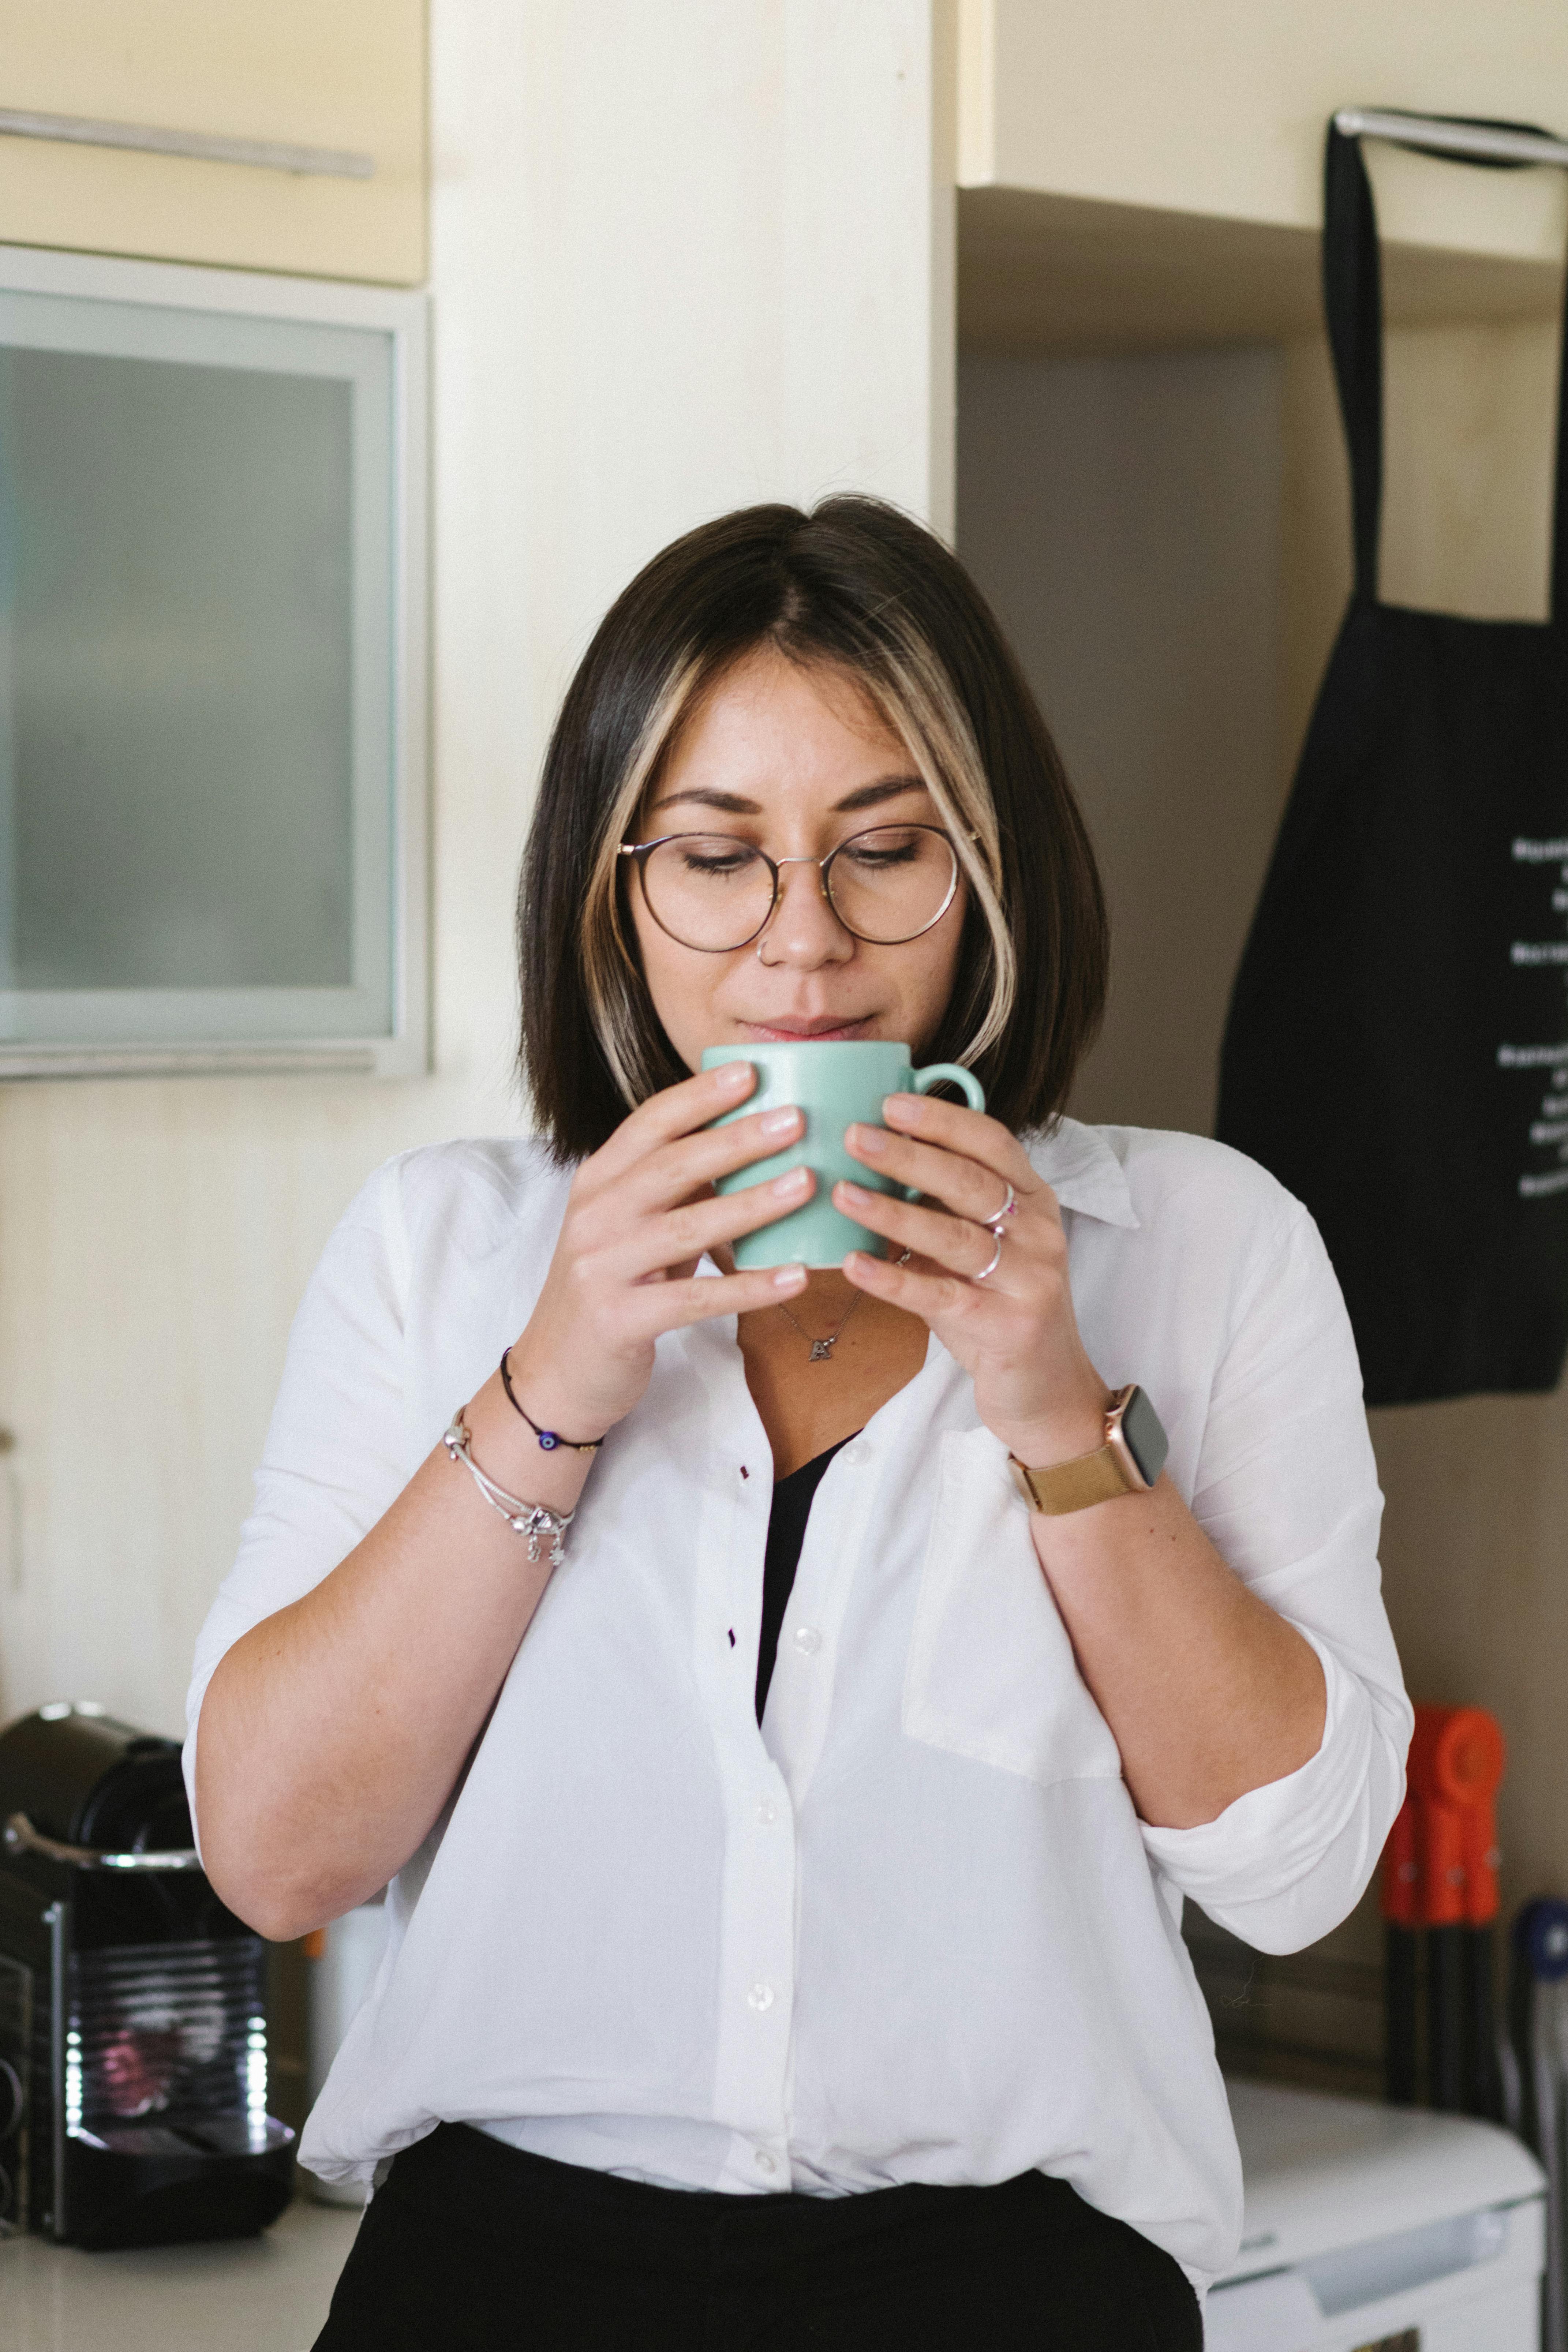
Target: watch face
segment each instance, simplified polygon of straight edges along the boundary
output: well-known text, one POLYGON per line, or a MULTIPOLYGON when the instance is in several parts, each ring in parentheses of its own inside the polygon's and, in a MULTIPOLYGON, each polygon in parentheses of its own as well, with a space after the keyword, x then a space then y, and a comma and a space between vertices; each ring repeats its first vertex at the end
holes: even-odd
POLYGON ((1135 1388, 1121 1417, 1121 1433, 1135 1464, 1149 1486, 1154 1486, 1168 1455, 1168 1439, 1158 1415, 1142 1388, 1135 1388))

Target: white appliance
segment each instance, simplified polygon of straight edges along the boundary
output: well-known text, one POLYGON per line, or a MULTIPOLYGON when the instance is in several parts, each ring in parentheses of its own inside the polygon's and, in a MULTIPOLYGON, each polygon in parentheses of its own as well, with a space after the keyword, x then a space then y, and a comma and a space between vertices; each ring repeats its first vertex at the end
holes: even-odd
POLYGON ((1467 2118, 1385 2106, 1272 2084, 1233 2081, 1227 2085, 1242 2157, 1246 2195, 1243 2239, 1237 2263, 1209 2293, 1205 2352, 1539 2352, 1545 2225, 1543 2173, 1524 2145, 1497 2126, 1467 2118))

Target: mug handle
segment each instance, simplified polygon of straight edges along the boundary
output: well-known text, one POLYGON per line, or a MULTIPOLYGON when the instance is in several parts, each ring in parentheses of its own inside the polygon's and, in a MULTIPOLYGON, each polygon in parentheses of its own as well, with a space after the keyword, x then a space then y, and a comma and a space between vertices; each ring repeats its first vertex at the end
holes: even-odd
MULTIPOLYGON (((922 1095, 938 1084, 948 1082, 957 1086, 964 1095, 969 1108, 977 1112, 984 1112, 985 1097, 983 1086, 971 1071, 952 1063, 940 1063, 913 1073, 912 1090, 922 1095)), ((920 1187, 904 1187, 904 1198, 912 1202, 921 1197, 920 1187)))

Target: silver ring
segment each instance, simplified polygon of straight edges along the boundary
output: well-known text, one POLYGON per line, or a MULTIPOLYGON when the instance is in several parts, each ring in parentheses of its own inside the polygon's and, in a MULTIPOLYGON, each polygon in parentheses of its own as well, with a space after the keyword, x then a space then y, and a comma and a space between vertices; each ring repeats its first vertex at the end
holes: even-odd
POLYGON ((994 1235, 995 1248, 988 1264, 970 1279, 976 1284, 984 1282, 994 1272, 1000 1262, 1003 1252, 1003 1235, 998 1232, 994 1235))
POLYGON ((983 1221, 985 1229, 1000 1236, 1003 1221, 1016 1213, 1017 1198, 1015 1188, 1009 1180, 1004 1179, 1006 1185, 1007 1197, 1002 1205, 988 1218, 983 1221))

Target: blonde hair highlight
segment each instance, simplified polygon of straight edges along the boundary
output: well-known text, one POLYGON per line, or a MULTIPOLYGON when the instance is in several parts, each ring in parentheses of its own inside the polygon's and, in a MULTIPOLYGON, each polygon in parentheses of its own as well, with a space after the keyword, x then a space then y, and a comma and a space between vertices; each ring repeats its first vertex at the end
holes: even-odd
POLYGON ((629 1108, 634 1108, 659 1087, 660 1079, 650 1049, 647 991, 622 915, 620 845, 630 833, 653 777, 691 704, 701 675, 700 665, 688 659, 671 674, 655 702, 646 726, 607 807, 584 899, 580 939, 585 993, 595 1033, 616 1087, 629 1108))
MULTIPOLYGON (((786 623, 763 636, 787 657, 852 678, 912 758, 952 842, 964 881, 985 926, 990 982, 982 1016, 956 1058, 968 1066, 1002 1037, 1017 997, 1017 958, 1001 898, 1001 842, 994 803, 968 719, 941 662, 917 632, 895 625, 897 650, 877 649, 863 667, 841 656, 792 648, 786 623)), ((745 655, 743 651, 709 667, 689 658, 674 668, 662 688, 606 810, 584 898, 580 940, 585 993, 595 1034, 616 1088, 633 1108, 665 1082, 650 1047, 648 995, 622 905, 620 845, 630 835, 658 771, 697 702, 745 655)))

